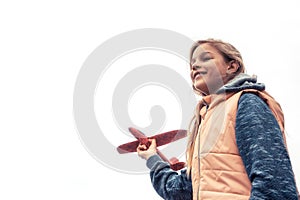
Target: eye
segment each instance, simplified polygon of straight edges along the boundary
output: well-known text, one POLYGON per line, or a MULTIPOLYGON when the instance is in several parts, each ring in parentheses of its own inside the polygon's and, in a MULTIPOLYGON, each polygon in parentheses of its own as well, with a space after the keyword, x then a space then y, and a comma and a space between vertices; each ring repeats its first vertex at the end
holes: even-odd
POLYGON ((202 62, 203 60, 204 62, 209 60, 213 58, 210 56, 205 56, 202 58, 202 62))
POLYGON ((211 60, 213 58, 211 54, 209 52, 205 52, 201 54, 200 57, 201 61, 205 62, 211 60))

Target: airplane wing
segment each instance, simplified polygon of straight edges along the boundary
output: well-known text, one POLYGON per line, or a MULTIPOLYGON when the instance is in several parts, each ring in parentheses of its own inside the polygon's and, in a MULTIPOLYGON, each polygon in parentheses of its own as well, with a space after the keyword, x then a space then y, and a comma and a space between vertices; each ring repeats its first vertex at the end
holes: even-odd
MULTIPOLYGON (((159 134, 149 137, 146 136, 142 134, 139 130, 133 128, 129 128, 130 132, 136 137, 143 140, 148 139, 156 139, 157 148, 159 146, 161 146, 170 143, 183 138, 187 136, 187 131, 182 129, 176 130, 171 131, 159 134)), ((120 154, 135 152, 140 142, 141 141, 137 140, 135 141, 120 145, 117 149, 120 154)))
POLYGON ((137 148, 140 143, 138 140, 135 141, 123 144, 117 147, 117 151, 121 154, 127 153, 136 152, 136 150, 137 148))

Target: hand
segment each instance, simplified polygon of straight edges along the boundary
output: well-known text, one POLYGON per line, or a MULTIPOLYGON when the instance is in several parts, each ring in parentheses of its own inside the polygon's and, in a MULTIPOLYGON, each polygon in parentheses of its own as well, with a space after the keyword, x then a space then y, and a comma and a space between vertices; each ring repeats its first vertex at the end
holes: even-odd
POLYGON ((154 139, 150 139, 151 144, 148 149, 147 149, 146 145, 140 144, 139 145, 137 148, 137 152, 140 157, 147 160, 152 156, 156 154, 157 152, 157 148, 156 150, 157 145, 156 144, 156 140, 154 139))

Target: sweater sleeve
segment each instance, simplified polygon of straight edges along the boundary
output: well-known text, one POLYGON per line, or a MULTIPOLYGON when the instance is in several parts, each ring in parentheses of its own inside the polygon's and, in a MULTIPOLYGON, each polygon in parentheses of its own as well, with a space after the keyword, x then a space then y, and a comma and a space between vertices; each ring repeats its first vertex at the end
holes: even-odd
POLYGON ((298 200, 295 181, 289 156, 278 124, 272 112, 264 101, 253 93, 247 93, 242 95, 239 101, 236 122, 236 140, 238 148, 246 169, 248 175, 252 185, 250 200, 267 199, 277 200, 288 199, 298 200))
POLYGON ((173 200, 192 200, 192 186, 191 179, 187 177, 186 171, 185 169, 178 172, 171 169, 168 163, 164 162, 158 155, 155 155, 150 157, 147 161, 147 166, 150 170, 150 176, 152 184, 157 193, 164 199, 173 200))

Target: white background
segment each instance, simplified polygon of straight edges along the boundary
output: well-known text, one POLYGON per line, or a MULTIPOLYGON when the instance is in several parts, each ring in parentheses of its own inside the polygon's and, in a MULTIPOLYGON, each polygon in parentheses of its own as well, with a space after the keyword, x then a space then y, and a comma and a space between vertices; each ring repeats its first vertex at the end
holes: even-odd
POLYGON ((153 190, 148 175, 133 175, 117 172, 99 163, 86 151, 79 138, 73 118, 72 102, 75 81, 83 63, 90 53, 103 42, 120 33, 140 28, 160 28, 172 30, 185 35, 194 40, 212 37, 232 43, 241 51, 249 74, 257 74, 259 81, 265 83, 269 92, 280 102, 285 113, 289 150, 299 187, 300 179, 300 162, 296 155, 300 150, 300 139, 298 126, 300 121, 298 87, 300 83, 299 73, 300 21, 298 1, 287 0, 283 1, 186 1, 179 3, 175 1, 106 1, 48 1, 13 1, 0 2, 0 65, 1 69, 0 78, 1 95, 0 114, 0 153, 1 157, 0 174, 0 199, 148 199, 160 199, 153 190))

